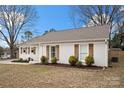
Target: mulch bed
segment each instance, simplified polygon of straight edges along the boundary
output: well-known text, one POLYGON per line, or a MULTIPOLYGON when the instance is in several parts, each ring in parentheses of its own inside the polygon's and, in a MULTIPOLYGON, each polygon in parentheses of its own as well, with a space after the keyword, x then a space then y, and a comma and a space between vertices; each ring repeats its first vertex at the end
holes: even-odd
MULTIPOLYGON (((85 69, 90 69, 94 70, 103 69, 103 67, 95 66, 89 66, 83 65, 79 67, 75 66, 72 66, 68 64, 64 64, 58 63, 56 64, 48 63, 47 66, 51 66, 62 67, 74 68, 85 69)), ((46 64, 39 63, 34 64, 37 65, 44 65, 46 64)))

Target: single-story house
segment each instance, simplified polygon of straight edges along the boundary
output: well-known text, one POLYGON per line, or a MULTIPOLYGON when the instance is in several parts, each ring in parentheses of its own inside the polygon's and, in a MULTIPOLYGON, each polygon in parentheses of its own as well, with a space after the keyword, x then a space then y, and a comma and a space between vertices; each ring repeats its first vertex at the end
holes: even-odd
POLYGON ((34 38, 30 40, 19 45, 19 58, 27 59, 30 58, 34 61, 31 62, 37 63, 40 62, 41 56, 45 56, 49 58, 49 62, 50 62, 52 57, 56 57, 58 59, 58 63, 69 64, 68 60, 70 56, 74 55, 75 56, 81 61, 85 64, 85 57, 89 55, 92 56, 93 56, 94 60, 95 61, 93 65, 98 66, 108 66, 108 45, 109 33, 110 29, 109 25, 102 25, 102 26, 84 27, 85 28, 72 29, 59 31, 49 32, 47 34, 40 36, 34 38))

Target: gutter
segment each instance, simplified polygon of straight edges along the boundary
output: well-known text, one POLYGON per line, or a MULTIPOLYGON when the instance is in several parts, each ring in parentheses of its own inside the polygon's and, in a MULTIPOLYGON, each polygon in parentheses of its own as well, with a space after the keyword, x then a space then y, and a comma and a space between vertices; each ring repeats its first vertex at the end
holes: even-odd
POLYGON ((97 41, 101 42, 99 41, 105 41, 105 42, 110 38, 100 38, 96 39, 88 39, 74 40, 68 40, 56 41, 42 42, 38 42, 30 43, 26 42, 21 44, 16 45, 18 46, 22 45, 26 45, 39 44, 39 43, 42 44, 46 44, 51 43, 49 44, 54 43, 67 43, 80 42, 92 42, 92 41, 96 42, 94 41, 99 42, 97 41))

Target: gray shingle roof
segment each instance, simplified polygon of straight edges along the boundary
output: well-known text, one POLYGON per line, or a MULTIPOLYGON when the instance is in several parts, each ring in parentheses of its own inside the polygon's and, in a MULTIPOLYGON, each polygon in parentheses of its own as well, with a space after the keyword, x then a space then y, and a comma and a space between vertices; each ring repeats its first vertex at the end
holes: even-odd
POLYGON ((40 43, 47 42, 45 43, 50 42, 58 42, 73 41, 80 40, 84 40, 89 39, 87 40, 100 39, 104 39, 109 37, 109 30, 110 32, 109 28, 110 29, 109 25, 103 25, 101 26, 87 27, 76 29, 65 30, 53 32, 49 32, 46 34, 42 36, 36 37, 24 43, 26 44, 35 43, 42 42, 40 43))

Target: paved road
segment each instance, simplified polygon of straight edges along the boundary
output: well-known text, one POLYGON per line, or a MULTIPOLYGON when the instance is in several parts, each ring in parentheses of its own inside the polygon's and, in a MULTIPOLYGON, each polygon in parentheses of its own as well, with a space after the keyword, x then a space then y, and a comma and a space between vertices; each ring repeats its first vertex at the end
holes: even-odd
POLYGON ((15 64, 26 65, 33 64, 31 63, 21 63, 11 62, 12 60, 16 60, 14 59, 8 59, 4 60, 0 60, 0 64, 15 64))

